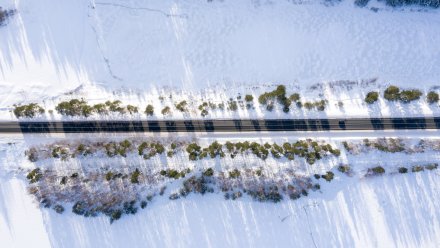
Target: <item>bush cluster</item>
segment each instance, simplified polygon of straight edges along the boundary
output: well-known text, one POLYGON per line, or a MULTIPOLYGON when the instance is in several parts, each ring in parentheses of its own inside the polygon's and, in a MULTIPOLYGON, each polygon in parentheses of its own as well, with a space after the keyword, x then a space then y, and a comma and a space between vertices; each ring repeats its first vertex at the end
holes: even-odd
POLYGON ((149 142, 142 142, 138 147, 138 154, 147 160, 148 159, 157 155, 157 154, 161 154, 165 152, 165 147, 161 144, 157 142, 147 143, 149 142))
POLYGON ((399 100, 405 103, 408 103, 412 101, 418 100, 422 96, 422 92, 421 91, 416 89, 410 90, 405 90, 401 91, 398 87, 391 85, 384 92, 384 98, 389 101, 397 101, 399 100))
POLYGON ((198 193, 202 194, 215 192, 213 188, 209 186, 209 181, 203 176, 195 177, 197 176, 193 176, 183 182, 183 188, 179 191, 180 195, 186 197, 189 193, 193 192, 194 193, 198 193))
POLYGON ((286 87, 283 85, 279 85, 275 90, 270 92, 266 92, 259 96, 258 99, 259 103, 263 105, 267 105, 267 110, 271 111, 273 108, 273 103, 276 99, 277 100, 279 104, 283 105, 283 111, 287 113, 292 102, 289 98, 286 97, 286 87))
POLYGON ((252 197, 255 200, 262 202, 271 202, 275 203, 280 202, 283 198, 283 197, 280 193, 278 187, 275 185, 271 185, 266 187, 261 187, 260 186, 258 190, 246 190, 246 193, 252 197))
POLYGON ((14 105, 14 109, 13 111, 14 115, 18 118, 26 117, 27 118, 33 118, 44 113, 45 113, 45 111, 42 107, 35 103, 29 103, 31 104, 23 105, 14 105))
POLYGON ((173 169, 169 169, 165 170, 161 170, 159 174, 165 177, 177 179, 185 177, 187 173, 191 172, 190 171, 189 169, 183 170, 179 172, 179 171, 173 169))
POLYGON ((321 101, 310 102, 306 102, 301 105, 307 109, 307 110, 311 110, 315 108, 316 110, 320 111, 324 111, 327 104, 327 101, 325 100, 319 100, 321 101))
POLYGON ((132 146, 131 142, 127 140, 125 140, 123 141, 118 143, 116 142, 111 142, 104 145, 105 150, 108 157, 113 157, 117 155, 119 155, 123 157, 126 157, 127 153, 130 149, 132 146))
POLYGON ((112 101, 107 101, 104 103, 99 103, 94 105, 90 105, 83 99, 70 99, 72 100, 60 102, 56 107, 57 112, 63 115, 72 116, 82 116, 87 117, 95 113, 100 114, 109 114, 110 112, 124 114, 128 112, 130 114, 138 113, 138 107, 131 105, 121 106, 122 102, 118 100, 112 101))

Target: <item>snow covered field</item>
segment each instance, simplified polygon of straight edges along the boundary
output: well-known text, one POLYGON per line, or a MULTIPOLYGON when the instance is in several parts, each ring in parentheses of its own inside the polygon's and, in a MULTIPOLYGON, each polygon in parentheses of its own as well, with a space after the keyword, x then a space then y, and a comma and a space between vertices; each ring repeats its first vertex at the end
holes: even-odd
MULTIPOLYGON (((53 107, 53 101, 71 97, 62 94, 81 87, 77 96, 95 101, 112 98, 142 105, 152 102, 158 104, 158 96, 174 92, 177 97, 199 96, 216 101, 236 97, 237 93, 258 92, 270 89, 277 84, 300 86, 305 98, 316 98, 320 93, 330 100, 330 109, 324 115, 329 116, 366 115, 404 115, 422 113, 431 114, 439 112, 422 103, 408 108, 381 105, 378 109, 369 109, 361 105, 367 89, 343 90, 333 91, 328 88, 312 92, 307 91, 307 87, 320 83, 342 80, 368 80, 376 77, 378 85, 393 84, 404 87, 417 87, 424 91, 439 85, 440 55, 440 13, 436 10, 413 11, 409 10, 393 10, 380 4, 378 12, 356 7, 349 0, 327 6, 317 1, 306 1, 301 4, 285 1, 170 1, 57 1, 53 0, 31 1, 0 0, 0 6, 15 8, 19 11, 0 31, 0 88, 0 116, 4 119, 13 118, 8 111, 14 103, 38 102, 53 107), (347 109, 341 110, 335 106, 341 100, 347 109)), ((244 111, 238 116, 258 116, 262 114, 244 111)), ((294 115, 315 116, 321 113, 303 113, 296 111, 294 115)), ((278 117, 285 115, 279 111, 270 115, 278 117)), ((225 113, 213 113, 211 117, 225 116, 225 113)))
MULTIPOLYGON (((37 102, 52 110, 57 101, 81 96, 94 103, 118 98, 126 104, 137 104, 141 109, 148 103, 160 104, 158 97, 172 93, 175 98, 167 104, 190 97, 223 101, 241 94, 273 90, 276 84, 285 84, 291 92, 298 91, 307 101, 326 97, 330 102, 327 112, 304 112, 294 109, 289 115, 304 117, 343 116, 382 116, 439 115, 439 105, 431 106, 422 100, 407 105, 385 103, 382 98, 376 106, 368 107, 362 102, 366 92, 392 84, 407 88, 416 87, 426 92, 440 85, 440 11, 416 8, 392 9, 374 1, 369 6, 379 7, 378 11, 354 7, 352 0, 324 4, 320 1, 246 0, 203 1, 197 0, 0 0, 0 7, 17 9, 17 13, 0 30, 0 119, 15 119, 9 111, 14 103, 37 102), (342 80, 359 81, 376 79, 375 83, 365 87, 337 87, 333 89, 326 83, 342 80), (318 83, 324 83, 322 89, 310 89, 318 83), (343 101, 344 109, 338 106, 339 101, 343 101)), ((164 197, 158 199, 134 216, 125 216, 110 226, 108 217, 86 218, 75 215, 68 209, 62 216, 51 210, 37 207, 32 196, 26 192, 26 182, 19 167, 33 166, 23 155, 25 149, 54 138, 28 135, 16 138, 4 135, 0 140, 0 247, 11 247, 269 247, 440 247, 440 176, 438 170, 361 179, 338 176, 332 183, 322 183, 321 192, 314 192, 295 201, 285 200, 276 204, 255 202, 246 197, 236 201, 226 201, 218 194, 202 196, 191 194, 188 198, 171 201, 164 197), (17 143, 19 148, 11 151, 11 142, 17 143)), ((411 155, 366 154, 357 163, 365 167, 379 165, 394 169, 402 163, 438 162, 438 151, 424 154, 411 155)), ((438 131, 425 132, 387 132, 340 134, 346 139, 352 135, 358 138, 378 136, 440 137, 438 131)), ((262 116, 258 109, 254 111, 239 111, 236 116, 262 116)), ((267 117, 287 117, 279 108, 267 117)), ((303 136, 326 138, 324 133, 308 133, 303 136)), ((267 139, 283 139, 293 134, 278 134, 267 139)), ((232 139, 227 133, 216 136, 224 141, 232 139)), ((225 116, 221 111, 209 117, 225 116)), ((76 139, 72 135, 58 136, 62 138, 76 139)), ((333 164, 323 164, 323 171, 333 164)), ((191 118, 200 115, 190 112, 191 118)), ((328 140, 339 140, 331 135, 328 140)))

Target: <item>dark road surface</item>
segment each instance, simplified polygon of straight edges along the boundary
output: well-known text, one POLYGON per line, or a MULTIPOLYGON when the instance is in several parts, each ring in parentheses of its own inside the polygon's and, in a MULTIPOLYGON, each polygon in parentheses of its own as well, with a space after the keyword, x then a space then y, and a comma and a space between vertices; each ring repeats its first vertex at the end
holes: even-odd
POLYGON ((355 131, 382 130, 402 130, 425 129, 440 129, 440 117, 416 117, 414 118, 384 118, 320 119, 275 119, 271 120, 245 119, 241 120, 237 119, 197 120, 158 120, 136 121, 58 121, 36 122, 0 122, 0 133, 86 133, 109 132, 248 132, 271 131, 338 131, 351 130, 355 131))

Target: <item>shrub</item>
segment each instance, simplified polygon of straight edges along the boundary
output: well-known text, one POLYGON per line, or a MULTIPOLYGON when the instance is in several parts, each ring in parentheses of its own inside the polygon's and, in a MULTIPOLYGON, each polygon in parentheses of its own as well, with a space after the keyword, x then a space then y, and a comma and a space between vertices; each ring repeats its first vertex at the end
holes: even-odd
POLYGON ((295 102, 299 102, 300 100, 300 95, 297 93, 292 94, 289 98, 291 101, 295 102))
POLYGON ((438 168, 438 164, 436 163, 431 164, 425 165, 425 168, 429 170, 433 170, 438 168))
POLYGON ((13 106, 15 107, 13 111, 15 116, 18 118, 24 117, 31 118, 35 117, 35 116, 43 114, 45 111, 42 107, 35 103, 31 103, 27 105, 23 105, 17 106, 18 105, 13 106))
POLYGON ((29 172, 26 178, 31 182, 29 183, 34 183, 39 181, 42 177, 42 173, 40 169, 39 168, 35 168, 37 169, 33 169, 30 173, 29 172))
POLYGON ((400 89, 398 87, 391 85, 384 91, 384 98, 389 101, 395 101, 399 100, 400 93, 400 89))
POLYGON ((211 168, 209 168, 207 169, 203 172, 204 177, 205 176, 210 177, 214 175, 214 170, 211 168))
POLYGON ((369 104, 373 104, 374 102, 378 101, 379 93, 377 92, 369 92, 365 98, 365 102, 369 104))
POLYGON ((338 171, 343 172, 341 173, 346 173, 350 172, 351 169, 349 165, 341 165, 339 166, 338 167, 338 171))
POLYGON ((430 91, 427 95, 427 101, 429 104, 433 104, 438 102, 439 100, 439 94, 433 91, 430 91))
POLYGON ((334 173, 330 171, 327 172, 327 173, 321 176, 323 178, 327 181, 329 182, 333 180, 334 178, 334 173))
POLYGON ((176 109, 177 109, 181 112, 186 112, 188 111, 186 107, 187 107, 187 102, 185 101, 181 101, 181 102, 175 105, 176 109))
POLYGON ((354 3, 356 6, 360 7, 364 7, 368 4, 369 0, 355 0, 354 3))
POLYGON ((412 172, 419 172, 424 170, 424 167, 422 166, 413 166, 412 168, 412 172))
POLYGON ((245 101, 248 102, 252 102, 254 98, 252 95, 246 95, 245 97, 245 101))
POLYGON ((75 203, 72 208, 72 212, 78 215, 84 215, 86 213, 87 209, 87 205, 86 203, 82 201, 79 201, 75 203))
POLYGON ((60 214, 62 214, 64 211, 65 210, 63 206, 61 205, 55 205, 53 208, 55 211, 56 212, 60 214))
POLYGON ((171 114, 171 110, 170 107, 166 106, 166 107, 162 109, 161 113, 163 114, 161 115, 167 115, 171 114))
POLYGON ((147 114, 147 116, 152 116, 154 113, 154 107, 151 105, 147 105, 147 106, 145 110, 145 114, 147 114))
POLYGON ((128 112, 131 114, 138 113, 138 107, 131 105, 127 105, 127 107, 126 107, 128 112))
POLYGON ((136 168, 136 170, 131 174, 131 178, 130 179, 131 183, 136 184, 140 183, 139 182, 140 171, 136 168))
POLYGON ((118 210, 120 209, 116 210, 113 210, 110 215, 110 223, 114 223, 113 222, 120 219, 122 215, 122 210, 118 210))
POLYGON ((379 166, 376 167, 372 168, 371 167, 371 171, 375 174, 377 175, 379 174, 383 174, 385 173, 385 169, 383 167, 379 166))
POLYGON ((241 174, 239 170, 235 169, 234 170, 229 172, 229 177, 232 178, 236 178, 240 177, 240 173, 241 174))
POLYGON ((15 15, 16 10, 3 10, 1 6, 0 8, 0 26, 3 25, 7 18, 13 15, 14 13, 15 15))
POLYGON ((400 94, 399 98, 402 102, 407 103, 408 103, 412 101, 419 100, 422 94, 423 93, 419 90, 403 90, 400 94))
POLYGON ((408 172, 408 169, 404 167, 399 167, 398 170, 398 172, 403 174, 408 172))

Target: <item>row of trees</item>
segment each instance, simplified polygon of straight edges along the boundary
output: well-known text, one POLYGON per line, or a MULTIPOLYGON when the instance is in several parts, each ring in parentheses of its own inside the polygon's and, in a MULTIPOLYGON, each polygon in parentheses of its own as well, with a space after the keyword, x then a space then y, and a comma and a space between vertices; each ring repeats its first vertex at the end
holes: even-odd
MULTIPOLYGON (((396 86, 391 85, 384 90, 383 96, 386 100, 391 101, 400 101, 404 103, 408 103, 414 101, 419 100, 423 94, 419 89, 402 90, 396 86)), ((365 102, 368 104, 372 104, 378 101, 379 97, 379 92, 373 91, 368 92, 365 98, 365 102)), ((439 100, 439 94, 434 91, 429 91, 426 97, 426 101, 431 104, 437 103, 439 100)))

